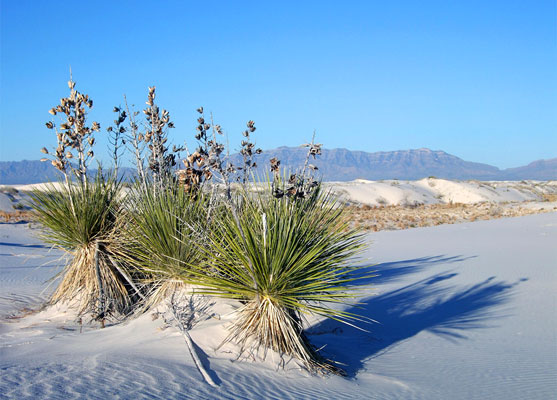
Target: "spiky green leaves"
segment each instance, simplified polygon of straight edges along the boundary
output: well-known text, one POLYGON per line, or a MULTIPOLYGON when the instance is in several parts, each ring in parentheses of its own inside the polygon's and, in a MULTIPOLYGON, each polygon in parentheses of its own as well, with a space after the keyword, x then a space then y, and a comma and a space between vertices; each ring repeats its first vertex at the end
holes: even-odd
POLYGON ((137 185, 129 196, 130 221, 127 231, 127 236, 130 242, 129 247, 130 260, 136 267, 152 276, 154 280, 171 279, 187 279, 189 275, 187 264, 199 264, 203 258, 203 254, 200 250, 206 235, 208 204, 206 196, 201 192, 193 194, 186 191, 172 180, 168 180, 161 190, 157 190, 151 185, 145 186, 137 185))
POLYGON ((111 178, 105 179, 99 172, 94 181, 87 183, 78 181, 74 184, 60 185, 59 189, 53 185, 46 190, 33 192, 31 205, 35 210, 36 218, 43 226, 42 237, 44 241, 64 250, 70 255, 70 260, 62 272, 60 282, 51 299, 53 303, 60 301, 76 302, 79 315, 90 311, 97 318, 104 319, 106 315, 113 313, 123 314, 128 312, 133 302, 132 295, 128 290, 129 277, 124 265, 118 265, 115 256, 122 249, 121 236, 121 227, 123 219, 120 184, 111 178))
POLYGON ((265 193, 243 192, 239 193, 234 206, 227 208, 209 233, 208 246, 204 248, 207 260, 203 269, 190 265, 198 283, 207 288, 205 293, 241 300, 247 303, 241 310, 230 337, 244 345, 268 348, 297 357, 307 366, 324 365, 302 335, 302 314, 317 314, 343 321, 358 320, 358 316, 346 313, 339 309, 331 307, 330 303, 343 303, 353 296, 357 281, 354 271, 357 267, 350 266, 350 260, 363 246, 362 237, 359 232, 349 228, 341 209, 331 196, 317 189, 307 198, 274 198, 268 189, 265 193))
POLYGON ((88 245, 94 241, 109 241, 114 234, 114 230, 118 220, 118 216, 121 210, 120 191, 120 184, 113 179, 105 179, 99 174, 94 181, 85 184, 80 181, 70 185, 51 186, 45 191, 35 190, 31 195, 32 199, 31 206, 36 212, 36 219, 44 226, 43 238, 46 242, 68 251, 72 251, 88 245))

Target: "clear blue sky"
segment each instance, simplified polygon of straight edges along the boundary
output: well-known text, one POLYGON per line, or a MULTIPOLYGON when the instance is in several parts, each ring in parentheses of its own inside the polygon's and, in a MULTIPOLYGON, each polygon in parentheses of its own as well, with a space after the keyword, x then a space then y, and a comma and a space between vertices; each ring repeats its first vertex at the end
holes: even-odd
POLYGON ((96 153, 106 160, 104 129, 112 122, 112 107, 121 103, 123 94, 134 104, 143 107, 149 85, 156 85, 159 104, 169 110, 177 128, 172 131, 172 142, 194 145, 195 109, 201 105, 212 112, 236 145, 247 120, 255 119, 257 144, 265 149, 286 145, 294 146, 309 140, 315 128, 318 140, 328 148, 341 147, 372 152, 426 147, 451 153, 467 160, 488 163, 503 168, 526 164, 532 160, 557 157, 557 1, 336 1, 102 1, 62 2, 1 0, 0 161, 41 158, 40 147, 55 144, 55 137, 43 124, 51 118, 47 111, 66 95, 70 65, 79 90, 89 94, 95 102, 89 121, 98 120, 103 128, 96 153))

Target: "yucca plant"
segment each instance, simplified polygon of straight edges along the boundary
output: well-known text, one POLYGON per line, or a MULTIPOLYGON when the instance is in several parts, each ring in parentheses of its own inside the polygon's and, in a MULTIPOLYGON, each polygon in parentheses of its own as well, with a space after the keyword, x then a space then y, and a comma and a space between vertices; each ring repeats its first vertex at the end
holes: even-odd
POLYGON ((95 140, 93 133, 100 130, 100 126, 96 121, 87 127, 87 115, 93 104, 92 98, 74 89, 76 85, 71 76, 68 84, 70 95, 60 100, 60 104, 49 111, 50 115, 62 117, 59 126, 53 120, 46 123, 46 127, 56 133, 57 147, 52 153, 44 146, 41 151, 48 156, 41 161, 50 161, 66 177, 59 189, 52 185, 45 192, 35 191, 32 195, 32 205, 44 229, 42 235, 45 241, 69 253, 70 261, 63 270, 60 283, 50 301, 77 301, 79 315, 89 311, 104 325, 105 316, 110 313, 127 313, 133 301, 127 288, 137 289, 123 266, 119 265, 114 257, 120 248, 120 225, 122 221, 121 184, 113 177, 104 177, 100 167, 92 183, 88 174, 88 167, 94 156, 93 147, 95 140), (77 166, 71 162, 77 159, 77 166))
POLYGON ((132 282, 124 266, 118 264, 115 258, 121 247, 120 235, 122 219, 121 184, 113 178, 105 178, 99 172, 94 180, 85 183, 80 180, 69 185, 50 186, 46 191, 34 191, 31 195, 31 205, 35 211, 37 220, 43 227, 41 236, 44 241, 69 253, 70 260, 61 273, 61 280, 51 299, 52 303, 63 301, 77 301, 79 315, 89 311, 104 324, 105 316, 111 313, 127 313, 133 304, 131 289, 132 282))
POLYGON ((355 268, 349 261, 363 246, 361 233, 349 227, 341 209, 331 195, 317 188, 305 198, 295 196, 276 198, 271 195, 271 187, 264 193, 246 190, 237 194, 234 205, 220 215, 219 220, 210 232, 208 245, 205 252, 207 259, 204 270, 190 266, 196 274, 197 281, 206 288, 205 293, 239 300, 244 303, 226 341, 233 340, 239 343, 243 350, 271 349, 298 359, 310 370, 343 373, 340 369, 324 359, 309 342, 303 331, 304 315, 315 314, 347 322, 361 319, 357 316, 332 307, 331 304, 345 302, 354 295, 356 281, 355 268))
POLYGON ((200 263, 205 255, 200 249, 205 237, 208 221, 206 196, 200 191, 187 191, 172 178, 167 178, 162 185, 155 187, 153 183, 147 185, 137 182, 129 197, 129 220, 126 229, 126 235, 128 242, 126 253, 128 262, 144 275, 145 284, 152 288, 147 306, 153 306, 187 281, 190 274, 186 265, 200 263))

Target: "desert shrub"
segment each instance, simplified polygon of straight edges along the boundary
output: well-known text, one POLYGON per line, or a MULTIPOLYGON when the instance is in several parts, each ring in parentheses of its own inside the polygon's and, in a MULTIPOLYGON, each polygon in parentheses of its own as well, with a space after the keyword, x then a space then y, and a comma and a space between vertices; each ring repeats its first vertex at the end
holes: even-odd
POLYGON ((202 262, 204 255, 200 248, 205 239, 209 221, 209 206, 208 197, 201 191, 194 193, 186 190, 174 179, 167 179, 161 186, 155 187, 153 183, 146 186, 138 182, 128 196, 129 219, 125 229, 126 243, 126 250, 123 255, 129 264, 134 266, 144 277, 143 281, 150 289, 148 306, 154 305, 171 293, 173 289, 187 282, 190 276, 188 264, 198 264, 202 262))
POLYGON ((218 222, 209 233, 209 240, 205 248, 206 262, 202 269, 190 264, 198 283, 207 288, 204 293, 240 300, 243 304, 233 325, 228 339, 240 343, 243 351, 250 351, 271 349, 297 358, 310 370, 341 371, 321 357, 309 342, 303 332, 303 315, 315 314, 343 321, 358 319, 355 315, 330 307, 331 303, 342 303, 354 295, 355 283, 354 267, 350 266, 349 260, 363 246, 362 237, 358 231, 349 227, 341 209, 330 194, 325 193, 318 187, 307 196, 272 196, 271 186, 267 192, 256 192, 244 190, 236 194, 233 205, 220 214, 218 222))
POLYGON ((12 195, 15 195, 19 193, 19 190, 15 188, 7 186, 0 186, 0 192, 12 195))
POLYGON ((380 205, 382 206, 386 206, 388 203, 387 199, 383 198, 385 197, 380 196, 376 198, 376 202, 380 205))
POLYGON ((63 250, 70 255, 70 260, 61 273, 61 280, 51 299, 52 304, 61 301, 78 301, 78 313, 92 312, 95 318, 102 320, 110 313, 127 313, 132 305, 132 294, 129 287, 129 277, 123 266, 116 264, 114 257, 120 250, 121 204, 120 184, 113 178, 106 179, 99 173, 92 182, 84 183, 80 181, 71 185, 50 186, 46 191, 36 191, 31 194, 31 205, 35 211, 36 219, 43 227, 41 236, 44 241, 63 250))
POLYGON ((68 84, 70 95, 61 99, 60 104, 49 111, 52 116, 61 115, 63 120, 57 125, 54 120, 46 122, 47 128, 55 132, 58 147, 50 151, 44 146, 41 151, 48 156, 41 161, 48 161, 65 175, 65 182, 58 185, 51 185, 46 191, 35 191, 30 194, 32 207, 35 211, 36 219, 43 227, 41 235, 46 242, 70 254, 70 260, 61 273, 61 280, 51 299, 52 304, 61 301, 77 301, 79 315, 89 312, 104 325, 105 317, 110 314, 124 314, 130 311, 133 301, 130 289, 137 290, 125 267, 117 263, 115 256, 121 247, 120 233, 123 220, 121 185, 114 177, 104 177, 101 167, 92 182, 87 173, 88 167, 94 156, 93 147, 95 140, 92 133, 100 130, 100 125, 94 121, 90 127, 86 124, 87 110, 92 108, 93 102, 88 95, 77 92, 75 83, 71 78, 68 84))

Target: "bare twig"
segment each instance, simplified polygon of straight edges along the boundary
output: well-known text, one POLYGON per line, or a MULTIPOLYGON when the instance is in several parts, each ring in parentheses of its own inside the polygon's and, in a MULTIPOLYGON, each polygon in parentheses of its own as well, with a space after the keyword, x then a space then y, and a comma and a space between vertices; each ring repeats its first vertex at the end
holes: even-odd
POLYGON ((191 356, 198 370, 209 385, 216 388, 218 386, 211 377, 203 365, 196 350, 192 339, 189 333, 189 329, 192 327, 195 315, 195 311, 193 309, 192 295, 190 298, 190 307, 185 313, 183 309, 180 310, 173 294, 170 300, 169 309, 178 328, 182 333, 191 356))

